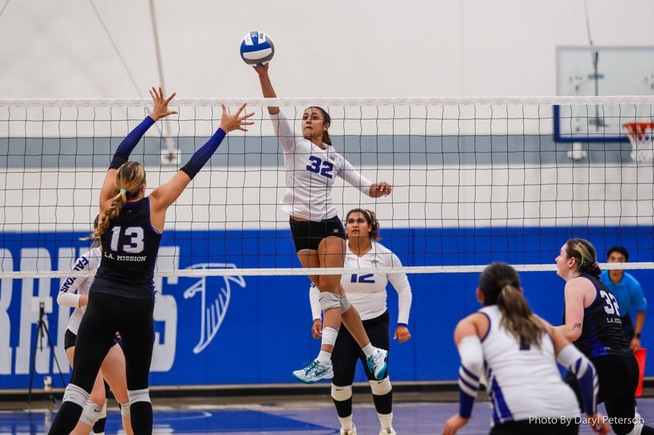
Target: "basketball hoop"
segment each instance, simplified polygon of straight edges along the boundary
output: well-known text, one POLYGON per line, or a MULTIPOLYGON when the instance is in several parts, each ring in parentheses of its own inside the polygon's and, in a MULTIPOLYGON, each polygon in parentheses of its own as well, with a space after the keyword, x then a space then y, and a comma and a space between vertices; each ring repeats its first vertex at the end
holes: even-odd
POLYGON ((634 122, 630 123, 626 123, 622 125, 623 129, 627 132, 627 135, 632 145, 631 158, 638 163, 651 163, 654 159, 654 122, 634 122))

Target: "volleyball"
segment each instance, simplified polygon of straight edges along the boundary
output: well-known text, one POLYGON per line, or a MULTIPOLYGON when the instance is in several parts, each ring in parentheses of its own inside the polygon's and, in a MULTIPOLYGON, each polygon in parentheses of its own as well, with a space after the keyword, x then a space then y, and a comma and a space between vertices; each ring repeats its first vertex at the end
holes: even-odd
POLYGON ((268 35, 262 32, 256 31, 252 31, 245 35, 240 46, 240 53, 243 60, 248 64, 254 66, 260 66, 269 62, 273 58, 274 52, 274 46, 272 41, 268 35))

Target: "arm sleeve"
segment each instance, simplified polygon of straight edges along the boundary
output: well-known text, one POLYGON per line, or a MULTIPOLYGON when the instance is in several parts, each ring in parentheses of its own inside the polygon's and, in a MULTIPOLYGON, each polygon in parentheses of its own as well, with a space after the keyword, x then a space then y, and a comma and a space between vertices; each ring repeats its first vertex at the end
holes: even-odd
MULTIPOLYGON (((63 282, 57 297, 57 303, 62 306, 79 307, 80 294, 77 293, 78 288, 89 279, 94 279, 91 277, 68 277, 63 282)), ((76 260, 75 265, 72 270, 75 272, 87 271, 91 271, 91 257, 90 252, 86 252, 76 260)))
POLYGON ((190 159, 180 170, 186 173, 192 180, 213 155, 226 136, 226 132, 220 127, 209 140, 199 149, 192 155, 190 159))
POLYGON ((557 357, 557 362, 572 372, 577 378, 581 392, 582 400, 582 411, 589 415, 594 415, 597 411, 597 397, 599 389, 599 384, 597 375, 594 367, 590 360, 584 355, 572 344, 567 344, 559 353, 557 357))
POLYGON ((459 342, 458 349, 461 360, 461 365, 459 371, 459 377, 458 381, 459 387, 459 415, 463 418, 470 418, 475 399, 479 388, 480 379, 483 369, 483 352, 480 339, 477 336, 471 335, 465 337, 459 342))
POLYGON ((297 138, 297 136, 287 119, 281 110, 275 115, 270 115, 273 125, 274 130, 280 144, 285 152, 288 152, 294 149, 297 138))
POLYGON ((321 315, 322 311, 319 301, 319 291, 317 287, 312 283, 311 284, 309 290, 309 295, 311 311, 313 320, 322 319, 321 315))
POLYGON ((149 115, 142 122, 129 133, 121 143, 115 153, 112 161, 108 169, 117 169, 128 160, 131 153, 142 137, 145 133, 155 122, 149 115))
POLYGON ((76 293, 71 293, 64 291, 60 291, 57 297, 57 301, 58 305, 71 307, 78 308, 79 304, 80 295, 76 293))
MULTIPOLYGON (((406 273, 388 273, 388 279, 398 294, 398 318, 397 323, 399 324, 408 325, 410 312, 412 301, 412 290, 406 273)), ((394 254, 392 254, 392 259, 391 264, 386 266, 398 267, 402 267, 402 264, 399 258, 394 254)))

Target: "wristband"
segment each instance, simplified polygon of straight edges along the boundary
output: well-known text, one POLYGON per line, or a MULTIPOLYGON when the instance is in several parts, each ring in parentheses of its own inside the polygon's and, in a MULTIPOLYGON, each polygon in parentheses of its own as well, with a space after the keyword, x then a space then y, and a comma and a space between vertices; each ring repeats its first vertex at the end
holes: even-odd
POLYGON ((634 333, 634 336, 632 337, 639 339, 641 338, 641 333, 634 333))

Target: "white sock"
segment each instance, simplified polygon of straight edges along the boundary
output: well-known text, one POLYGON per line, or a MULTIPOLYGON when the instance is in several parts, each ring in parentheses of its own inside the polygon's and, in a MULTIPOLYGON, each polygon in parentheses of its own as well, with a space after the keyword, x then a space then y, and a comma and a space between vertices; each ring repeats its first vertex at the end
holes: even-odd
POLYGON ((380 420, 381 429, 384 430, 382 429, 392 428, 393 413, 392 412, 389 414, 378 414, 379 422, 380 420))
POLYGON ((321 350, 317 358, 316 359, 317 361, 324 365, 328 365, 331 359, 331 353, 329 352, 323 351, 321 350))
POLYGON ((352 425, 353 419, 352 415, 350 415, 346 417, 338 417, 340 422, 343 429, 348 430, 352 429, 353 423, 352 425))
POLYGON ((367 343, 369 344, 362 348, 363 351, 366 356, 367 357, 371 356, 376 348, 371 345, 373 344, 369 343, 367 343))

